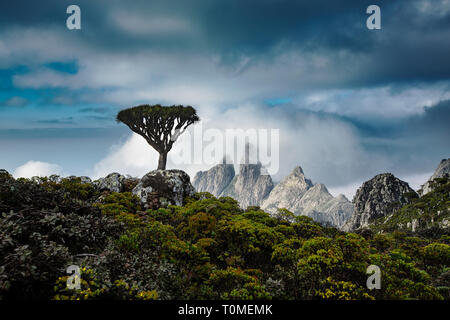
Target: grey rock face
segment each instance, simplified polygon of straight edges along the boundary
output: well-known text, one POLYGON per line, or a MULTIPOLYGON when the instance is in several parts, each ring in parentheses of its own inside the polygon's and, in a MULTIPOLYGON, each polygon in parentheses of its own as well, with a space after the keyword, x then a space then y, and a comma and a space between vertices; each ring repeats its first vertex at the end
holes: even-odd
POLYGON ((91 184, 92 182, 92 181, 89 177, 85 176, 80 176, 81 183, 87 184, 91 184))
MULTIPOLYGON (((92 181, 89 177, 85 176, 82 176, 78 177, 73 175, 65 178, 65 179, 72 180, 78 180, 78 178, 80 182, 84 184, 91 184, 92 182, 92 181)), ((57 183, 61 183, 62 179, 62 178, 57 175, 53 175, 48 178, 49 180, 57 183)))
POLYGON ((219 164, 206 171, 199 171, 195 176, 193 181, 193 185, 197 192, 208 192, 212 194, 217 197, 222 193, 224 189, 228 186, 234 177, 235 173, 234 166, 231 164, 219 164))
POLYGON ((307 215, 319 222, 332 225, 339 228, 349 219, 353 211, 353 205, 342 195, 335 198, 331 195, 323 184, 319 184, 313 185, 311 181, 305 178, 303 171, 300 167, 296 167, 293 172, 278 184, 272 191, 268 197, 263 203, 262 208, 268 212, 274 214, 280 208, 285 208, 297 215, 307 215))
POLYGON ((58 175, 53 174, 55 175, 50 175, 48 178, 49 181, 54 183, 58 183, 58 184, 62 182, 62 177, 58 175))
POLYGON ((312 182, 308 179, 305 178, 303 171, 301 167, 296 167, 290 174, 274 187, 274 188, 270 193, 268 197, 262 204, 262 209, 268 212, 275 213, 278 208, 285 208, 294 213, 299 210, 299 204, 301 197, 305 194, 307 190, 313 186, 312 182))
POLYGON ((155 209, 160 207, 164 207, 170 204, 179 206, 184 204, 184 199, 194 195, 195 190, 190 182, 190 178, 188 174, 181 170, 155 170, 148 173, 141 179, 136 187, 132 190, 133 194, 137 195, 140 199, 145 209, 155 209))
POLYGON ((422 187, 419 191, 420 196, 422 196, 434 190, 433 189, 432 183, 434 179, 441 178, 450 178, 450 158, 448 159, 444 159, 442 160, 432 176, 430 178, 422 187))
POLYGON ((103 178, 101 178, 93 182, 94 186, 100 191, 120 192, 123 190, 123 186, 126 179, 126 177, 118 173, 112 173, 103 178))
POLYGON ((43 183, 45 181, 41 178, 43 177, 36 176, 34 176, 30 178, 31 181, 39 185, 43 183))
POLYGON ((340 228, 349 220, 352 215, 354 208, 353 204, 342 194, 335 197, 333 197, 329 200, 325 202, 318 204, 316 208, 313 208, 311 212, 307 212, 307 215, 319 222, 330 225, 335 227, 340 228))
POLYGON ((241 164, 239 174, 232 179, 232 180, 219 196, 223 197, 228 196, 237 200, 242 208, 246 208, 249 206, 256 206, 261 205, 262 201, 268 196, 274 185, 270 175, 262 174, 262 166, 259 162, 258 164, 241 164))
POLYGON ((396 210, 400 208, 404 205, 410 202, 412 198, 417 196, 414 190, 410 188, 408 184, 389 173, 380 174, 368 181, 364 182, 362 186, 358 189, 353 200, 355 208, 352 216, 343 228, 346 231, 350 231, 365 227, 375 220, 381 217, 392 214, 396 210))

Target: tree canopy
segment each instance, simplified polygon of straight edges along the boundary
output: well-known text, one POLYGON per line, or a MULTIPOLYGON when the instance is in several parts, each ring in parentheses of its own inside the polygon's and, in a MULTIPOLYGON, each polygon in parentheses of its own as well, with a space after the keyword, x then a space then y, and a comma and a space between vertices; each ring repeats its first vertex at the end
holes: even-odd
POLYGON ((194 108, 190 106, 175 105, 171 106, 151 105, 145 104, 122 110, 117 115, 116 120, 125 124, 134 132, 144 137, 149 144, 160 154, 158 169, 164 170, 166 166, 167 154, 171 149, 174 143, 178 138, 186 129, 190 125, 200 120, 194 108))

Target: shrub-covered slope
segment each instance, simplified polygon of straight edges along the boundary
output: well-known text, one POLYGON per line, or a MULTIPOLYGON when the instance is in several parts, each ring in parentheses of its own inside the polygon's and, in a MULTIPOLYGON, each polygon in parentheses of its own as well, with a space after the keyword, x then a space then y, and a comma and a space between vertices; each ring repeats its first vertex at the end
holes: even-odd
POLYGON ((393 214, 382 218, 372 225, 372 229, 378 232, 391 232, 397 230, 413 233, 427 237, 439 238, 443 235, 450 235, 450 179, 446 178, 439 178, 431 182, 432 191, 419 198, 412 199, 412 203, 404 206, 393 214))
POLYGON ((137 198, 130 193, 99 193, 89 184, 85 184, 76 178, 64 179, 59 183, 45 181, 40 184, 24 179, 15 180, 5 172, 1 172, 0 180, 0 298, 5 299, 343 299, 449 299, 450 257, 449 237, 445 236, 432 240, 422 237, 408 236, 404 233, 375 234, 368 231, 360 235, 321 226, 308 217, 295 217, 285 209, 274 217, 256 207, 241 209, 236 201, 228 197, 218 199, 207 193, 197 194, 183 205, 143 211, 137 198), (382 275, 381 290, 368 290, 366 268, 372 264, 379 265, 382 275), (73 263, 81 268, 81 290, 68 289, 66 268, 73 263))

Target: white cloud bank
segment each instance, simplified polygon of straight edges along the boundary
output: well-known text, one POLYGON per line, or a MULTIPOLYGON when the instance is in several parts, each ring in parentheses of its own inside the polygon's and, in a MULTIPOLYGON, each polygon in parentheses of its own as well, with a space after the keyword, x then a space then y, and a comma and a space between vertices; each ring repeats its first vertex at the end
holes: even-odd
POLYGON ((30 178, 34 176, 41 176, 39 177, 48 176, 53 174, 62 175, 63 171, 59 165, 45 162, 37 161, 29 161, 24 164, 16 168, 12 175, 16 178, 30 178))
MULTIPOLYGON (((214 129, 225 137, 226 129, 268 129, 279 129, 279 172, 271 172, 274 180, 279 181, 290 173, 295 167, 300 165, 307 176, 313 180, 330 186, 334 186, 355 181, 363 173, 375 173, 380 169, 374 166, 368 165, 368 156, 362 148, 362 143, 353 129, 350 125, 332 118, 324 118, 310 113, 300 112, 294 116, 285 109, 254 104, 245 104, 235 108, 229 109, 224 112, 210 112, 212 108, 198 107, 199 114, 207 114, 200 123, 190 127, 189 131, 184 134, 169 153, 168 158, 167 169, 174 168, 185 170, 192 178, 197 171, 208 169, 221 161, 222 155, 218 156, 214 163, 208 162, 205 154, 209 144, 207 136, 195 134, 196 128, 201 125, 203 134, 209 129, 214 129), (191 162, 178 161, 186 143, 197 146, 202 145, 201 149, 192 149, 191 162), (198 161, 199 155, 203 150, 203 158, 198 161)), ((157 167, 158 154, 140 135, 134 134, 123 143, 113 147, 108 155, 95 165, 92 176, 96 178, 115 172, 136 176, 140 176, 157 167)), ((234 161, 241 159, 235 156, 234 161)), ((230 142, 225 141, 224 145, 230 142)))

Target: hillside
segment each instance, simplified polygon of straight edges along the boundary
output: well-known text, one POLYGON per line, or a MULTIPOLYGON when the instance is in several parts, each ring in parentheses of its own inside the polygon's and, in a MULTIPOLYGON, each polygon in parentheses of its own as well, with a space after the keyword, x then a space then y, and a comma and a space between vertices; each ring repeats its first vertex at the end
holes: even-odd
POLYGON ((391 232, 395 230, 405 231, 431 237, 438 237, 444 234, 450 234, 450 178, 438 178, 427 184, 431 190, 421 197, 412 199, 412 203, 406 205, 394 213, 378 220, 370 227, 377 232, 391 232))
POLYGON ((306 216, 295 216, 285 209, 272 216, 257 207, 248 207, 245 211, 230 197, 217 198, 208 193, 198 193, 184 199, 183 205, 174 205, 144 210, 139 197, 130 191, 139 187, 123 183, 118 193, 98 188, 99 183, 75 177, 56 179, 43 178, 38 180, 15 179, 5 171, 0 171, 0 297, 5 300, 18 299, 235 299, 450 299, 449 289, 450 238, 445 235, 434 239, 412 236, 398 232, 382 234, 364 233, 360 235, 322 226, 306 216), (382 286, 380 290, 368 290, 366 268, 373 264, 379 266, 382 273, 382 286), (81 290, 69 289, 66 285, 68 278, 66 270, 69 265, 79 265, 81 273, 81 290))

